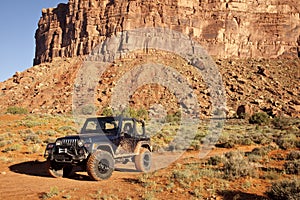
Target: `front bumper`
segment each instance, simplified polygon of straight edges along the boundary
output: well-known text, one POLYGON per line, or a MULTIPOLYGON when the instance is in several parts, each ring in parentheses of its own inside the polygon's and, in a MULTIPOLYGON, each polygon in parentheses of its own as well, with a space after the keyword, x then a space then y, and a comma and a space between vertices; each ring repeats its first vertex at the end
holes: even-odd
POLYGON ((89 154, 88 152, 84 147, 80 148, 76 148, 60 147, 56 147, 52 149, 46 149, 44 155, 44 157, 52 161, 54 161, 58 163, 63 163, 76 164, 82 162, 87 159, 89 154))

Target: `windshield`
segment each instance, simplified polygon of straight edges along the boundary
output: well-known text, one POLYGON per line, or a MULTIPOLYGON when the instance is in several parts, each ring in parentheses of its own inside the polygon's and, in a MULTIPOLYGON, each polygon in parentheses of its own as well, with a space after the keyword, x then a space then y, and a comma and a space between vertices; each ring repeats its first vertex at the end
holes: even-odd
POLYGON ((102 118, 93 118, 87 119, 82 129, 81 134, 90 133, 96 133, 104 135, 114 135, 117 133, 119 126, 119 120, 116 118, 109 117, 106 117, 102 118))

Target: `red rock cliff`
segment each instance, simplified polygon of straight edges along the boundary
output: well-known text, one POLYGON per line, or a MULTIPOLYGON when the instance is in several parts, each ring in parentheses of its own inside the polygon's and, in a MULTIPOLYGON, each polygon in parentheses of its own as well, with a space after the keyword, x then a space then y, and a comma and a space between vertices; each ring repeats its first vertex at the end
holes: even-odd
POLYGON ((282 56, 300 56, 300 4, 298 0, 146 0, 69 0, 68 4, 59 4, 57 8, 43 9, 36 33, 36 52, 34 64, 50 61, 56 57, 74 57, 87 54, 104 38, 119 31, 148 26, 155 27, 165 27, 182 32, 192 37, 207 49, 210 54, 221 58, 230 57, 263 57, 268 58, 282 56))

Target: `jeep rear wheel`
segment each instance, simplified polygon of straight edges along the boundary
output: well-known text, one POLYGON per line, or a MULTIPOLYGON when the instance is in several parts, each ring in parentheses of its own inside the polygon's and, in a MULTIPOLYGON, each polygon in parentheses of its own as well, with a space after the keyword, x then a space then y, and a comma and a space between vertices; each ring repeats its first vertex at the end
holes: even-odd
POLYGON ((87 171, 89 176, 94 180, 98 181, 102 180, 107 179, 111 176, 113 171, 114 171, 114 160, 112 156, 109 152, 103 151, 97 151, 90 156, 87 163, 87 171))
POLYGON ((135 156, 134 160, 136 169, 139 171, 143 172, 147 172, 150 171, 151 167, 151 153, 148 149, 144 148, 142 148, 139 155, 135 156))

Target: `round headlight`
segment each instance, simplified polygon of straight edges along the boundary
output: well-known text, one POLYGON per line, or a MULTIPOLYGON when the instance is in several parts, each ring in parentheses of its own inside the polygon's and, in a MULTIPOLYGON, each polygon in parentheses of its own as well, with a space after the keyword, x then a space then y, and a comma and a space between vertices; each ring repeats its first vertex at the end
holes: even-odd
POLYGON ((79 147, 83 147, 84 145, 84 141, 80 140, 79 140, 77 144, 78 144, 79 147))
POLYGON ((62 141, 61 140, 57 140, 55 144, 57 145, 55 146, 59 146, 62 145, 62 141))

